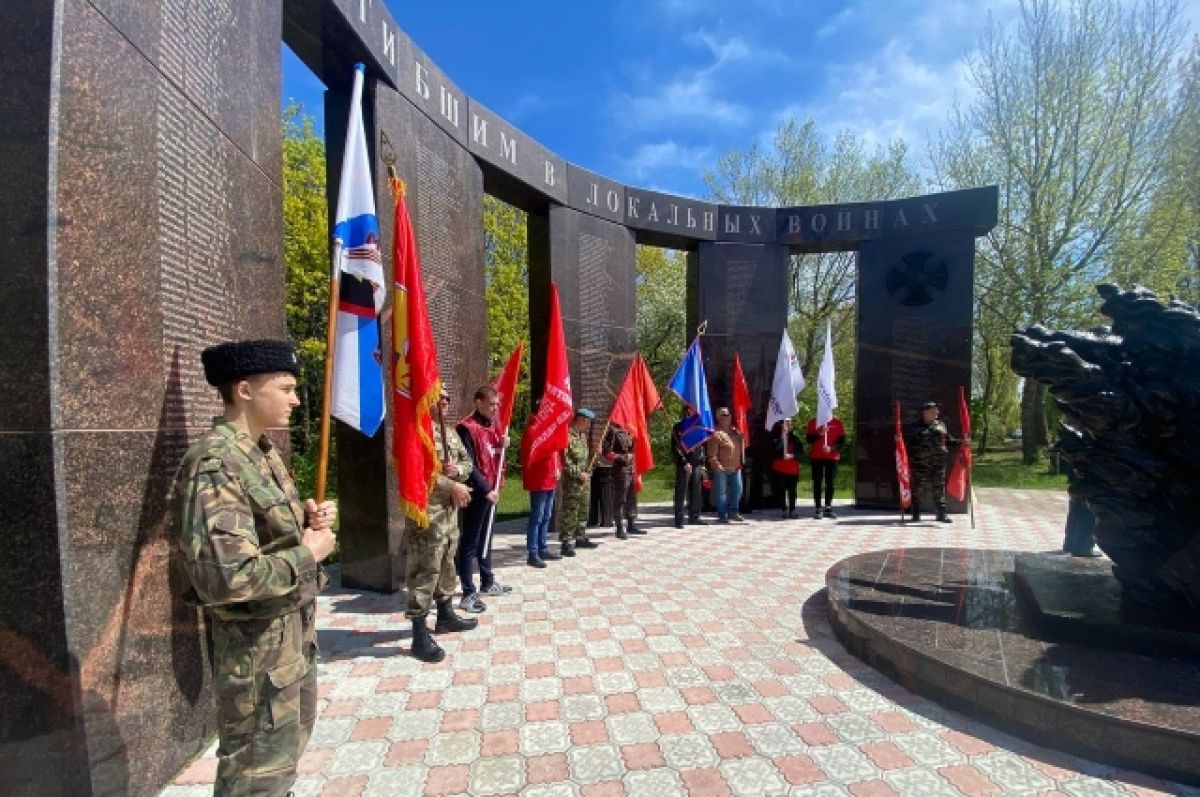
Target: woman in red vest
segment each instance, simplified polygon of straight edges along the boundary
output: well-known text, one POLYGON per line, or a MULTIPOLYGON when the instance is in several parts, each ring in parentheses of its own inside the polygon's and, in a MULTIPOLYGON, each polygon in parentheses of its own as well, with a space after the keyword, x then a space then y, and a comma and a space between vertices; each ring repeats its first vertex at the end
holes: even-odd
POLYGON ((801 472, 800 457, 803 450, 799 439, 793 430, 793 420, 788 418, 777 422, 772 432, 772 439, 775 455, 771 468, 771 474, 773 486, 773 493, 779 497, 782 518, 797 518, 796 505, 796 495, 798 480, 801 472))
POLYGON ((845 441, 844 425, 840 419, 833 417, 823 426, 818 427, 816 418, 810 419, 806 428, 806 438, 810 446, 809 458, 812 477, 814 504, 814 519, 837 517, 831 508, 835 479, 842 446, 845 441), (822 511, 821 502, 822 487, 824 494, 824 508, 822 511))

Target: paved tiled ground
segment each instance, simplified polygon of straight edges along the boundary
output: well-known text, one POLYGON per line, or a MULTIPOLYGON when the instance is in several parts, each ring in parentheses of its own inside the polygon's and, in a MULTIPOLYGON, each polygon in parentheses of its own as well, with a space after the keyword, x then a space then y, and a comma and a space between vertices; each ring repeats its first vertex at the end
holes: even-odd
MULTIPOLYGON (((980 490, 976 531, 960 516, 950 528, 934 522, 900 527, 895 516, 842 509, 839 521, 782 521, 765 512, 746 524, 671 529, 662 507, 643 511, 652 534, 622 542, 593 530, 603 547, 539 570, 525 567, 520 534, 499 535, 496 554, 502 579, 516 587, 512 596, 491 600, 478 630, 440 639, 449 656, 439 665, 423 665, 406 655, 409 633, 398 597, 333 590, 320 599, 320 716, 295 788, 298 795, 648 795, 790 795, 1181 794, 1200 797, 1200 793, 1041 748, 966 720, 908 692, 848 655, 832 637, 818 593, 827 567, 854 552, 905 545, 955 545, 1053 551, 1060 546, 1066 496, 1053 492, 980 490)), ((215 766, 211 751, 162 793, 171 797, 208 794, 215 766)))

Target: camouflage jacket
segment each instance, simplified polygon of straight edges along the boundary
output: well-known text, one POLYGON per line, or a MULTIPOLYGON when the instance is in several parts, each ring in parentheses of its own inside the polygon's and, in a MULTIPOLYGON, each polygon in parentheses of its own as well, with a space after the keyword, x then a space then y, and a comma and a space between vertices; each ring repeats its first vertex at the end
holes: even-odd
POLYGON ((449 457, 444 454, 442 436, 435 421, 434 428, 434 438, 437 461, 438 474, 429 496, 428 514, 431 527, 456 522, 458 509, 453 504, 451 496, 451 487, 456 483, 466 483, 474 468, 472 460, 460 437, 451 427, 445 436, 449 446, 449 457), (446 459, 457 468, 457 473, 453 478, 441 474, 441 465, 446 459))
POLYGON ((935 463, 945 458, 948 452, 947 443, 957 443, 958 441, 950 437, 946 426, 939 419, 927 424, 922 420, 918 420, 909 424, 905 431, 904 437, 910 460, 915 463, 922 462, 935 463))
POLYGON ((269 619, 289 614, 311 602, 329 580, 308 549, 300 544, 305 524, 304 507, 280 456, 266 436, 256 441, 229 422, 217 417, 212 430, 188 449, 179 468, 169 499, 168 526, 173 565, 185 576, 180 582, 188 585, 183 598, 209 608, 216 617, 226 620, 269 619))
POLYGON ((565 489, 581 489, 581 484, 578 477, 587 473, 588 463, 590 453, 587 433, 571 430, 569 434, 569 444, 564 454, 563 478, 562 485, 565 489))

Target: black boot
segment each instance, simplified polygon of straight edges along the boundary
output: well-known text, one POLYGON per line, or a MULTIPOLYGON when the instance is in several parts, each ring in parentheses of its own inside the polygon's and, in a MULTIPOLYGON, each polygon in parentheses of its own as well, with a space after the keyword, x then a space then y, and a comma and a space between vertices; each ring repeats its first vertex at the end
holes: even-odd
POLYGON ((937 509, 937 521, 944 523, 952 523, 953 521, 947 516, 947 512, 945 506, 939 506, 937 509))
POLYGON ((577 539, 574 546, 578 549, 594 549, 599 547, 599 544, 585 536, 577 539))
POLYGON ((921 520, 921 516, 920 505, 918 501, 914 498, 912 501, 911 509, 912 511, 912 520, 916 522, 921 520))
POLYGON ((574 557, 576 554, 573 544, 569 541, 565 541, 561 543, 561 557, 574 557))
POLYGON ((616 539, 623 540, 628 539, 628 534, 627 534, 621 521, 619 519, 616 523, 615 531, 615 535, 616 539))
POLYGON ((434 640, 427 627, 425 617, 413 619, 413 626, 411 650, 411 656, 427 663, 436 663, 444 659, 446 653, 434 640))
POLYGON ((460 632, 476 628, 478 621, 474 618, 459 617, 454 611, 450 597, 436 603, 437 617, 434 632, 441 633, 460 632))
POLYGON ((646 535, 649 533, 642 529, 636 528, 632 519, 627 522, 627 530, 629 534, 638 535, 646 535))

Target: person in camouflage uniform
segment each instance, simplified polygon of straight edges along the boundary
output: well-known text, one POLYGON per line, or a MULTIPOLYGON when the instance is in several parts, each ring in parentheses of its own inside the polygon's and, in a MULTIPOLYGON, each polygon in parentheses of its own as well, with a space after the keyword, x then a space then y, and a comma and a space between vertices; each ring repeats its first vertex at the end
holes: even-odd
POLYGON ((596 548, 598 544, 587 538, 586 533, 590 448, 588 442, 588 430, 595 417, 594 412, 581 408, 576 410, 571 424, 568 447, 564 453, 564 465, 561 480, 562 492, 560 526, 561 555, 569 557, 575 555, 575 548, 596 548))
POLYGON ((454 611, 451 601, 457 582, 455 562, 459 538, 459 510, 470 501, 471 491, 466 482, 473 468, 470 456, 457 433, 445 433, 445 413, 450 403, 444 389, 439 400, 433 436, 440 472, 430 492, 427 512, 429 525, 424 529, 408 520, 405 531, 407 608, 406 615, 413 623, 411 654, 423 662, 437 662, 445 658, 444 650, 432 639, 425 619, 434 603, 438 612, 434 631, 441 633, 469 630, 477 626, 475 618, 461 618, 454 611))
POLYGON ((635 450, 633 437, 628 430, 616 423, 611 423, 602 444, 602 458, 611 463, 612 502, 615 525, 615 535, 617 539, 627 539, 628 534, 647 534, 644 530, 634 527, 634 520, 636 516, 636 493, 634 487, 635 472, 634 467, 635 450))
POLYGON ((169 499, 168 528, 172 564, 186 586, 183 599, 205 608, 211 631, 218 738, 215 796, 285 795, 296 778, 296 765, 310 737, 316 717, 315 598, 328 580, 319 563, 333 551, 334 503, 302 502, 279 453, 264 432, 286 426, 292 409, 300 403, 295 391, 298 364, 290 342, 266 340, 225 343, 202 352, 206 380, 220 391, 225 408, 210 432, 190 447, 176 474, 169 499))
POLYGON ((940 407, 936 402, 929 401, 922 405, 921 417, 907 426, 904 436, 910 462, 912 483, 912 520, 920 521, 920 497, 922 488, 928 487, 940 522, 947 523, 953 522, 947 517, 945 495, 946 465, 948 454, 947 444, 956 445, 961 441, 950 436, 946 427, 939 419, 940 407))

